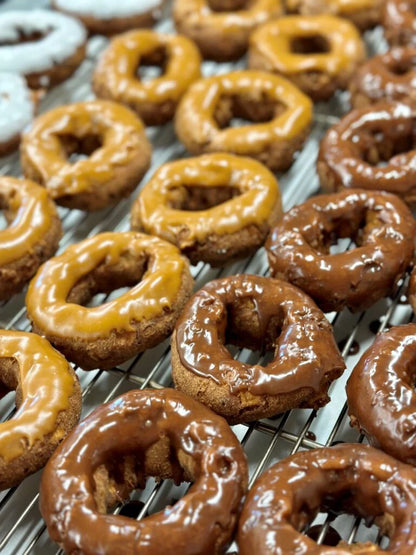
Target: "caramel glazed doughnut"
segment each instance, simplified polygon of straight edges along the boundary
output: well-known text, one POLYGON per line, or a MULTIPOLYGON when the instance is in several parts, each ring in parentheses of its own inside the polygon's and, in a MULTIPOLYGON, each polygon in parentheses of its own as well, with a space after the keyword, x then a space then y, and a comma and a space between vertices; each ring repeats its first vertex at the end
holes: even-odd
POLYGON ((67 79, 77 68, 85 57, 86 30, 80 22, 73 18, 47 10, 15 10, 0 13, 0 71, 18 73, 25 77, 30 88, 47 88, 55 85, 67 79))
POLYGON ((24 478, 42 468, 57 446, 77 423, 80 415, 81 407, 81 390, 75 373, 64 357, 54 350, 46 340, 34 334, 14 331, 0 330, 0 385, 3 395, 9 391, 16 390, 16 402, 17 410, 10 420, 0 423, 0 490, 6 489, 19 484, 24 478))
POLYGON ((392 294, 398 281, 413 260, 416 223, 409 209, 397 196, 381 192, 369 192, 359 189, 314 197, 289 211, 272 231, 266 243, 266 247, 272 275, 290 282, 299 287, 312 297, 324 312, 339 311, 346 307, 355 312, 364 310, 381 298, 392 294), (357 247, 342 253, 330 254, 330 246, 336 238, 350 237, 357 247))
POLYGON ((240 555, 291 555, 298 553, 313 555, 347 555, 352 553, 366 555, 381 555, 388 553, 399 555, 414 555, 416 548, 416 474, 415 468, 400 462, 369 446, 357 444, 344 444, 333 447, 299 452, 274 465, 257 480, 247 496, 239 522, 238 543, 240 555), (345 512, 375 523, 380 527, 380 535, 388 535, 390 539, 388 547, 383 549, 371 542, 348 544, 342 540, 337 546, 320 545, 301 532, 321 510, 335 516, 345 512))
POLYGON ((44 186, 57 203, 68 207, 84 210, 97 210, 115 203, 122 198, 128 196, 137 185, 149 167, 151 156, 151 146, 146 136, 143 124, 130 110, 116 103, 94 100, 58 107, 36 118, 32 126, 22 137, 21 152, 21 164, 25 175, 44 186), (71 155, 80 152, 87 154, 82 158, 71 162, 71 155))
POLYGON ((62 233, 61 224, 55 205, 48 195, 46 190, 27 180, 22 180, 9 177, 0 177, 0 208, 3 212, 8 223, 8 227, 0 231, 0 301, 7 300, 22 289, 27 281, 35 274, 39 266, 57 250, 62 233))
POLYGON ((416 4, 415 0, 387 0, 385 4, 382 21, 385 37, 390 45, 411 45, 416 46, 416 16, 415 14, 416 4))
POLYGON ((279 187, 273 175, 261 164, 253 160, 225 154, 212 154, 194 158, 188 158, 163 165, 142 189, 132 208, 131 224, 133 229, 142 230, 150 234, 158 236, 175 244, 190 260, 193 265, 202 260, 214 266, 221 266, 235 259, 243 258, 252 254, 263 244, 270 229, 281 217, 281 197, 279 187))
POLYGON ((28 317, 32 321, 33 330, 49 339, 66 357, 84 369, 110 368, 159 343, 170 334, 175 322, 192 290, 193 282, 188 262, 173 245, 157 238, 133 232, 118 233, 110 232, 99 234, 67 248, 63 254, 50 260, 42 266, 30 284, 26 299, 28 317), (96 307, 83 307, 96 293, 108 293, 122 287, 132 288, 116 298, 96 307))
POLYGON ((334 339, 331 326, 323 314, 306 294, 286 282, 258 276, 241 275, 231 276, 208 283, 191 298, 177 322, 171 339, 172 374, 175 385, 178 389, 202 402, 234 424, 272 416, 296 407, 317 409, 330 401, 327 393, 330 383, 342 374, 345 366, 334 339), (231 344, 255 350, 274 350, 274 360, 265 366, 248 364, 234 359, 225 346, 231 344))
POLYGON ((224 420, 200 404, 177 391, 164 389, 160 390, 131 391, 98 408, 84 420, 51 459, 42 476, 40 507, 50 535, 69 554, 82 553, 86 555, 105 554, 164 553, 168 545, 170 552, 180 555, 215 555, 223 553, 232 536, 238 517, 241 499, 247 488, 248 475, 245 455, 237 439, 224 420), (130 491, 138 487, 143 488, 148 475, 160 479, 172 479, 177 483, 184 481, 194 482, 187 494, 172 506, 139 521, 120 515, 106 514, 106 510, 122 499, 128 499, 130 491))

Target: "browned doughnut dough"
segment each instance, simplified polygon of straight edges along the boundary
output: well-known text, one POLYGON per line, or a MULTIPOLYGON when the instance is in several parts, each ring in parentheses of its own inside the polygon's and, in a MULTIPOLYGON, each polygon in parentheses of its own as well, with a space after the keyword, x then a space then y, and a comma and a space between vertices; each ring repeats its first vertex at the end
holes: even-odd
POLYGON ((245 422, 274 415, 296 407, 317 409, 330 401, 327 393, 330 383, 342 374, 345 366, 334 339, 331 326, 324 315, 306 294, 286 282, 253 275, 231 276, 208 283, 191 298, 177 322, 171 341, 172 375, 176 387, 205 404, 232 423, 245 422), (255 350, 272 350, 275 354, 274 360, 265 366, 247 364, 234 359, 225 344, 231 344, 255 350))
POLYGON ((416 46, 416 0, 387 0, 385 4, 382 22, 384 28, 385 36, 390 45, 411 45, 416 46))

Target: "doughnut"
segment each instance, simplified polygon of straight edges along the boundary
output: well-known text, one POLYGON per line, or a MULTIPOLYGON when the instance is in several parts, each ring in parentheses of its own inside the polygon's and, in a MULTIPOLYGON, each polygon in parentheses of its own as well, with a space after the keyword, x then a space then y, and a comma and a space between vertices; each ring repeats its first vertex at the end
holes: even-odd
POLYGON ((178 138, 193 155, 212 152, 225 152, 255 158, 273 170, 285 170, 291 165, 294 153, 301 147, 308 134, 312 116, 312 102, 296 87, 280 76, 258 71, 237 71, 201 79, 192 85, 185 94, 180 103, 176 114, 175 127, 178 138), (252 121, 251 125, 230 127, 233 118, 242 118, 252 121))
POLYGON ((163 9, 164 0, 100 0, 98 3, 97 0, 52 0, 52 5, 55 9, 80 19, 85 26, 91 33, 96 34, 111 35, 142 27, 151 27, 159 18, 163 9))
POLYGON ((37 117, 28 131, 23 134, 21 146, 21 163, 25 176, 43 185, 58 204, 83 210, 97 210, 115 203, 132 192, 148 169, 151 157, 151 146, 146 137, 143 124, 130 110, 116 103, 96 100, 76 103, 55 108, 37 117), (71 156, 79 153, 85 155, 72 160, 71 156))
POLYGON ((114 38, 102 55, 93 75, 93 88, 97 97, 117 101, 129 107, 139 115, 147 125, 157 125, 165 123, 173 118, 178 102, 190 85, 201 76, 200 66, 201 58, 197 47, 186 37, 163 34, 147 30, 135 30, 114 38), (143 81, 137 75, 138 67, 148 64, 160 65, 163 69, 163 76, 143 81))
POLYGON ((16 404, 17 410, 11 419, 0 423, 0 489, 4 490, 17 485, 30 475, 42 468, 56 448, 78 422, 81 409, 81 391, 76 374, 63 356, 56 352, 46 340, 34 334, 17 331, 0 330, 0 381, 3 392, 16 390, 16 404))
POLYGON ((172 374, 175 387, 206 405, 233 424, 269 417, 297 407, 318 409, 329 401, 327 393, 330 383, 342 374, 345 366, 334 339, 331 326, 323 314, 307 295, 289 283, 265 277, 244 274, 215 280, 208 283, 189 300, 176 324, 171 340, 172 374), (274 360, 265 366, 248 364, 234 359, 225 346, 229 344, 260 351, 274 351, 274 360))
POLYGON ((15 73, 0 72, 0 156, 4 156, 16 150, 20 142, 20 136, 25 127, 29 125, 33 118, 35 109, 34 99, 30 91, 27 86, 25 79, 15 73))
POLYGON ((221 266, 233 260, 251 255, 263 244, 270 229, 281 217, 281 197, 278 184, 274 176, 257 161, 226 154, 210 154, 199 157, 179 160, 163 165, 141 190, 132 208, 131 217, 131 225, 133 229, 155 235, 174 244, 195 264, 202 260, 214 266, 221 266))
POLYGON ((54 204, 47 194, 46 190, 32 182, 10 177, 0 177, 0 207, 9 226, 0 230, 0 301, 8 300, 11 296, 22 290, 26 282, 32 278, 41 264, 56 252, 62 234, 61 223, 54 204))
POLYGON ((387 40, 390 45, 411 45, 416 46, 416 0, 386 0, 382 20, 382 24, 384 28, 384 33, 387 40))
POLYGON ((358 444, 341 444, 336 446, 297 452, 274 465, 261 475, 247 495, 239 523, 237 540, 239 548, 239 555, 267 555, 271 554, 290 555, 297 553, 319 555, 345 555, 352 553, 366 555, 381 555, 386 553, 412 555, 416 552, 416 472, 413 467, 402 463, 370 446, 358 444), (379 526, 381 535, 388 535, 391 540, 386 550, 371 542, 348 544, 343 540, 335 547, 320 545, 301 532, 323 508, 322 512, 330 511, 331 516, 346 513, 355 515, 379 526))
POLYGON ((394 101, 400 101, 409 98, 416 100, 416 47, 396 47, 384 54, 379 55, 372 58, 360 66, 351 80, 349 87, 351 98, 351 104, 353 108, 361 108, 383 100, 394 101))
POLYGON ((285 279, 303 290, 310 295, 324 312, 340 311, 347 306, 352 312, 363 311, 381 298, 392 294, 397 283, 413 259, 416 223, 409 209, 396 195, 380 192, 371 192, 357 189, 313 197, 286 213, 281 221, 272 231, 266 243, 271 274, 276 278, 285 279), (331 254, 330 247, 336 239, 350 237, 356 246, 346 252, 331 254))
POLYGON ((280 18, 262 26, 251 35, 249 50, 249 68, 263 70, 282 75, 290 80, 315 101, 326 100, 338 89, 346 88, 359 63, 365 59, 365 48, 358 31, 354 25, 348 21, 331 15, 299 16, 294 15, 280 18))
POLYGON ((339 16, 351 20, 361 31, 376 26, 381 22, 384 4, 385 0, 286 0, 287 11, 300 13, 304 15, 325 14, 330 14, 339 16))
POLYGON ((174 0, 173 9, 173 17, 177 31, 190 38, 197 44, 204 58, 220 61, 234 60, 239 58, 247 51, 250 33, 264 23, 281 15, 283 11, 281 0, 174 0))
POLYGON ((353 110, 327 131, 320 145, 317 166, 321 186, 326 192, 347 188, 359 188, 377 191, 381 190, 390 192, 400 196, 411 206, 416 206, 416 141, 414 131, 416 119, 416 107, 410 103, 381 101, 375 105, 353 110))
POLYGON ((248 475, 246 457, 236 437, 224 420, 199 403, 172 389, 156 390, 133 390, 94 410, 77 428, 61 446, 47 465, 42 477, 40 495, 40 508, 50 536, 68 553, 100 554, 121 553, 162 553, 168 548, 172 553, 184 555, 207 554, 222 554, 230 540, 238 519, 241 499, 247 488, 248 475), (174 504, 139 521, 125 516, 106 513, 107 509, 122 499, 127 499, 134 488, 143 488, 148 475, 160 479, 172 479, 177 483, 184 481, 194 482, 188 493, 174 504))
POLYGON ((110 368, 159 343, 171 333, 173 326, 192 290, 193 282, 187 261, 173 245, 157 238, 134 232, 106 232, 87 239, 66 249, 61 255, 51 259, 41 267, 29 285, 26 301, 28 316, 32 323, 33 331, 44 336, 71 361, 86 370, 97 368, 110 368), (96 307, 84 307, 97 293, 108 293, 122 287, 129 287, 129 291, 96 307))
POLYGON ((0 72, 6 72, 17 73, 25 77, 30 88, 47 88, 57 85, 71 76, 84 59, 87 34, 83 25, 75 19, 49 10, 27 10, 5 11, 0 14, 0 72))

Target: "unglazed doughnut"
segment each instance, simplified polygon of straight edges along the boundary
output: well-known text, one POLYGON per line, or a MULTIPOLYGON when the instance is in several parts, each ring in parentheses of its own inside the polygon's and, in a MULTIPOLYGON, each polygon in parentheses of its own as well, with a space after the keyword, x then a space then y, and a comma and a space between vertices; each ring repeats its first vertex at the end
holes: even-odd
POLYGON ((98 3, 97 0, 52 0, 52 4, 54 8, 81 20, 91 33, 110 35, 142 27, 148 27, 153 25, 161 15, 164 0, 100 0, 98 3))
POLYGON ((342 310, 346 306, 353 312, 365 310, 379 299, 393 293, 396 284, 410 264, 413 258, 416 223, 409 209, 397 196, 388 193, 359 190, 349 190, 342 192, 314 197, 289 211, 272 231, 266 243, 266 247, 272 275, 278 278, 287 280, 308 293, 325 312, 342 310), (342 253, 331 254, 329 249, 334 238, 350 237, 357 247, 342 253))
POLYGON ((117 103, 95 100, 58 107, 36 118, 32 126, 22 137, 21 152, 21 165, 26 176, 46 187, 52 198, 59 204, 72 208, 87 210, 96 210, 115 203, 123 197, 128 196, 137 185, 149 167, 151 155, 151 146, 146 137, 144 127, 141 121, 133 112, 117 103), (88 155, 85 159, 81 159, 71 162, 68 157, 80 151, 88 155))
POLYGON ((416 0, 387 0, 385 3, 382 22, 384 29, 384 33, 387 40, 391 45, 411 45, 416 46, 416 0))
POLYGON ((239 522, 238 543, 240 555, 291 555, 298 553, 313 555, 347 555, 351 553, 366 555, 381 555, 388 553, 399 555, 413 555, 416 551, 416 470, 369 446, 357 444, 343 444, 332 447, 299 452, 279 462, 270 468, 257 480, 247 496, 239 522), (345 512, 374 523, 380 527, 380 535, 388 535, 390 539, 388 547, 384 549, 371 542, 348 544, 343 540, 336 546, 320 545, 301 532, 321 510, 335 516, 345 512))
POLYGON ((42 266, 30 284, 26 300, 28 316, 32 323, 33 330, 44 336, 70 360, 85 369, 100 368, 110 368, 159 343, 170 334, 175 322, 192 290, 193 282, 187 261, 173 245, 157 238, 134 232, 109 232, 100 234, 69 247, 61 255, 50 260, 42 266), (106 293, 127 286, 132 288, 117 298, 95 307, 83 307, 97 292, 106 293))
POLYGON ((67 79, 77 68, 85 57, 85 46, 87 34, 83 25, 75 19, 49 10, 17 10, 15 11, 5 11, 0 14, 0 71, 17 73, 25 77, 30 88, 47 88, 55 85, 67 79))
POLYGON ((190 87, 180 102, 176 115, 175 126, 178 137, 191 153, 226 152, 254 158, 263 163, 272 170, 285 170, 291 165, 294 153, 301 147, 308 133, 312 117, 312 104, 309 98, 290 82, 280 76, 258 71, 236 71, 199 80, 190 87), (246 119, 253 121, 252 125, 226 128, 233 117, 246 119))
POLYGON ((16 331, 0 330, 0 380, 2 388, 7 391, 16 390, 16 405, 18 409, 11 419, 0 423, 0 489, 6 489, 19 484, 24 478, 40 469, 46 462, 58 445, 78 422, 81 409, 81 390, 76 375, 63 356, 56 352, 46 340, 34 334, 16 331))
POLYGON ((190 298, 176 325, 171 341, 172 375, 176 387, 205 404, 232 423, 246 422, 275 415, 296 407, 317 409, 330 401, 327 393, 330 383, 342 374, 345 366, 334 339, 331 326, 324 315, 306 294, 286 282, 254 275, 239 275, 211 281, 190 298), (272 350, 275 354, 274 360, 266 366, 248 364, 234 359, 225 344, 232 344, 254 350, 272 350))
POLYGON ((346 88, 359 63, 365 59, 365 48, 357 29, 353 24, 346 20, 328 15, 318 15, 314 16, 291 16, 283 17, 262 26, 250 36, 249 59, 249 68, 263 70, 282 75, 290 80, 304 92, 314 100, 326 100, 339 88, 346 88))
POLYGON ((247 465, 244 453, 237 439, 225 421, 197 402, 175 390, 163 389, 159 390, 133 390, 98 408, 84 420, 51 459, 42 476, 40 507, 51 537, 70 554, 163 553, 168 545, 172 553, 183 555, 215 555, 223 553, 232 536, 239 514, 241 499, 247 488, 247 465), (177 482, 186 481, 195 482, 189 492, 172 506, 139 521, 122 515, 104 514, 115 502, 128 498, 130 492, 137 487, 143 488, 148 475, 161 479, 170 478, 177 482))
POLYGON ((0 72, 0 157, 15 151, 19 144, 22 131, 29 125, 33 118, 35 108, 33 96, 28 88, 24 78, 14 73, 0 72))
POLYGON ((352 79, 349 87, 351 98, 351 105, 355 108, 360 108, 384 100, 401 100, 411 98, 412 100, 416 99, 416 47, 397 47, 385 53, 374 57, 373 57, 359 67, 352 79))
POLYGON ((195 41, 204 57, 220 61, 232 60, 241 57, 247 50, 249 37, 252 31, 260 25, 281 15, 283 11, 281 0, 175 0, 173 6, 173 16, 177 30, 195 41))
POLYGON ((102 55, 93 75, 93 88, 98 97, 121 102, 135 111, 147 125, 156 125, 164 123, 172 119, 179 101, 189 86, 201 76, 200 66, 201 62, 201 57, 196 46, 186 37, 139 30, 126 33, 113 39, 102 55), (141 81, 137 74, 137 69, 143 64, 155 64, 163 66, 163 75, 146 81, 141 81))
POLYGON ((22 289, 27 281, 35 274, 39 266, 47 259, 54 254, 58 247, 62 232, 60 220, 55 205, 48 195, 46 190, 32 182, 9 177, 0 177, 0 209, 5 215, 8 224, 7 228, 0 230, 0 301, 8 299, 22 289))
POLYGON ((416 155, 414 127, 416 120, 416 107, 409 103, 384 101, 364 108, 353 110, 327 131, 320 145, 317 168, 322 188, 326 191, 331 191, 346 188, 360 188, 379 191, 384 190, 400 196, 411 206, 416 205, 416 155))
POLYGON ((264 242, 271 226, 275 224, 281 215, 281 197, 278 184, 273 175, 263 166, 254 160, 226 154, 208 154, 200 157, 174 161, 163 165, 141 190, 133 206, 131 224, 133 229, 142 230, 150 234, 158 236, 175 244, 194 264, 202 260, 214 266, 221 266, 227 262, 253 254, 264 242))

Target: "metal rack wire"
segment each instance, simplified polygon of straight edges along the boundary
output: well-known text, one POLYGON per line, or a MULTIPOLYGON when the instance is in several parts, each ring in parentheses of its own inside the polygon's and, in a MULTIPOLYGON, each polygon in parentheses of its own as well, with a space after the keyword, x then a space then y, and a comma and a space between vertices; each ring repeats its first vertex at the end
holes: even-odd
MULTIPOLYGON (((349 426, 346 411, 345 383, 351 370, 363 352, 372 342, 376 333, 393 324, 405 323, 412 318, 412 311, 403 296, 406 286, 405 279, 392 298, 382 300, 364 314, 328 314, 336 336, 349 369, 330 387, 331 402, 318 412, 310 410, 294 410, 272 419, 236 426, 234 430, 246 452, 250 467, 250 485, 269 465, 298 450, 330 445, 342 441, 363 441, 362 437, 349 426)), ((83 417, 95 407, 132 388, 157 388, 171 386, 169 341, 165 340, 161 345, 110 371, 77 371, 83 390, 83 417)), ((0 493, 0 553, 39 554, 45 555, 58 553, 59 549, 49 539, 38 509, 39 472, 25 480, 20 486, 0 493)), ((284 207, 286 211, 318 191, 319 186, 314 167, 319 140, 327 127, 335 122, 348 107, 346 94, 338 94, 329 103, 316 106, 314 125, 309 139, 290 170, 280 177, 284 207)), ((129 209, 136 193, 130 199, 125 200, 115 207, 93 214, 59 209, 65 231, 60 250, 64 250, 68 245, 105 230, 125 231, 129 228, 129 209)), ((87 59, 72 78, 46 95, 41 105, 41 111, 46 111, 54 106, 92 97, 90 86, 90 75, 99 54, 105 44, 105 38, 95 37, 89 41, 87 59)), ((116 508, 116 512, 139 518, 159 510, 184 494, 188 485, 175 486, 168 481, 157 483, 149 479, 144 491, 135 491, 130 501, 116 508)), ((328 531, 334 526, 347 542, 371 540, 384 546, 386 541, 375 528, 367 529, 359 519, 343 515, 333 522, 331 515, 320 514, 312 525, 318 525, 317 542, 324 542, 328 531)), ((192 269, 197 288, 209 280, 220 276, 244 272, 267 275, 268 268, 265 255, 262 248, 254 257, 219 270, 200 264, 192 269)), ((153 165, 142 182, 147 181, 157 167, 166 161, 186 155, 182 146, 176 141, 172 125, 149 130, 149 136, 154 146, 153 165)), ((0 327, 8 329, 29 330, 22 293, 0 307, 0 327)), ((18 154, 0 160, 0 174, 20 175, 18 154)), ((9 419, 14 413, 13 398, 9 395, 0 400, 0 417, 2 421, 9 419)), ((378 29, 366 35, 370 53, 383 49, 384 45, 378 29)), ((205 75, 227 71, 236 65, 205 63, 203 69, 205 75)), ((257 354, 241 349, 238 354, 240 360, 256 362, 257 354)), ((171 31, 171 24, 167 18, 159 26, 162 31, 171 31)), ((1 9, 10 9, 23 1, 11 0, 1 9)))

